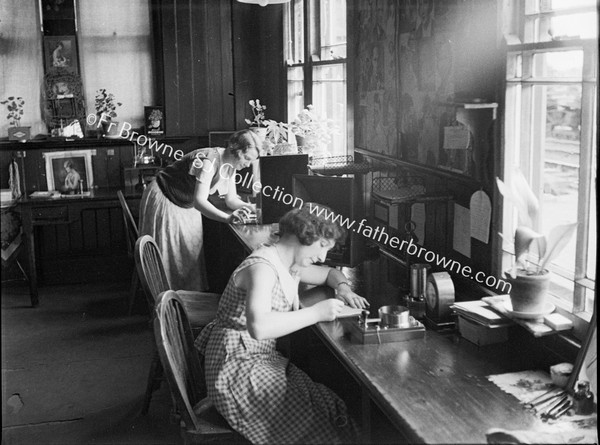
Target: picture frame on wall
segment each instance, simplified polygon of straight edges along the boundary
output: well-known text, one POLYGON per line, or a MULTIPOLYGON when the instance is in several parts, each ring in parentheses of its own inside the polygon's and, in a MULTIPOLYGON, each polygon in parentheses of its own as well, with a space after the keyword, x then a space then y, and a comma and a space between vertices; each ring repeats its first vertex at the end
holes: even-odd
POLYGON ((43 153, 45 164, 48 191, 58 191, 62 194, 69 195, 89 195, 93 185, 92 150, 78 150, 74 151, 63 151, 47 152, 43 153))
POLYGON ((74 74, 78 74, 79 70, 75 36, 46 36, 44 39, 44 59, 46 72, 62 68, 74 74))
POLYGON ((159 137, 165 135, 165 117, 164 108, 161 106, 145 106, 144 109, 145 122, 145 126, 146 134, 149 136, 159 137))

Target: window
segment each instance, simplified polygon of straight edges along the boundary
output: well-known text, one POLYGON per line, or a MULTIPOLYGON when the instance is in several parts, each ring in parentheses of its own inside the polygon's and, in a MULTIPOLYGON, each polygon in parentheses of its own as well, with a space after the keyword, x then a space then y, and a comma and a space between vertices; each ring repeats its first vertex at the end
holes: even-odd
POLYGON ((288 118, 292 122, 302 109, 311 103, 315 108, 316 114, 333 121, 338 130, 332 135, 332 141, 327 148, 328 154, 332 156, 347 154, 347 130, 346 53, 347 49, 346 28, 346 0, 293 0, 286 5, 284 24, 285 34, 285 57, 287 68, 288 118))
MULTIPOLYGON (((507 14, 507 72, 505 138, 505 175, 509 175, 515 165, 520 167, 540 200, 540 214, 536 229, 547 234, 552 227, 563 222, 578 221, 577 233, 550 267, 553 273, 551 291, 561 306, 575 313, 591 312, 594 304, 595 275, 597 255, 596 246, 597 227, 596 218, 597 109, 598 15, 596 0, 513 0, 507 14)), ((512 206, 507 204, 504 210, 503 233, 514 233, 515 217, 512 206)), ((505 243, 503 263, 506 269, 512 260, 509 245, 505 243)))

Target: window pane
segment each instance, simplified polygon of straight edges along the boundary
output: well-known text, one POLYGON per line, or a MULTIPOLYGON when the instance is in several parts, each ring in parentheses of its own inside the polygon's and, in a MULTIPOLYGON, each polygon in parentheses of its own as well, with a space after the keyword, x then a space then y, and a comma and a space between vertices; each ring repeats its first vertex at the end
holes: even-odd
POLYGON ((294 51, 293 56, 294 63, 303 63, 304 43, 304 0, 294 0, 293 3, 293 51, 294 51))
POLYGON ((572 78, 581 79, 582 75, 583 61, 583 50, 575 51, 560 51, 540 53, 534 55, 534 72, 535 77, 568 78, 572 78))
POLYGON ((346 58, 346 0, 321 0, 320 5, 320 16, 321 20, 320 27, 320 34, 321 40, 320 45, 320 60, 330 60, 342 58, 346 58))
MULTIPOLYGON (((578 199, 580 152, 581 85, 556 85, 554 86, 536 86, 536 95, 544 95, 546 128, 543 143, 543 192, 541 203, 540 223, 542 232, 546 234, 557 225, 576 221, 578 214, 578 199)), ((571 272, 575 271, 575 262, 576 237, 573 236, 564 250, 553 263, 571 272)))
POLYGON ((313 70, 313 102, 318 114, 333 120, 335 125, 340 130, 333 134, 331 146, 327 148, 331 155, 345 155, 347 151, 346 144, 346 111, 347 107, 346 96, 346 64, 336 64, 334 65, 316 66, 313 70))
POLYGON ((598 34, 596 6, 595 0, 578 0, 574 1, 566 0, 559 1, 553 0, 541 0, 537 2, 528 2, 526 7, 525 30, 525 43, 584 38, 595 38, 598 34), (586 10, 577 9, 584 8, 586 10))
POLYGON ((288 64, 302 63, 303 59, 304 44, 303 17, 303 0, 294 0, 294 1, 286 4, 286 11, 284 16, 285 50, 285 59, 288 64))
POLYGON ((287 88, 288 98, 287 102, 288 106, 288 120, 290 121, 294 120, 297 115, 303 108, 303 97, 304 99, 303 90, 303 67, 293 67, 288 69, 288 73, 287 88))

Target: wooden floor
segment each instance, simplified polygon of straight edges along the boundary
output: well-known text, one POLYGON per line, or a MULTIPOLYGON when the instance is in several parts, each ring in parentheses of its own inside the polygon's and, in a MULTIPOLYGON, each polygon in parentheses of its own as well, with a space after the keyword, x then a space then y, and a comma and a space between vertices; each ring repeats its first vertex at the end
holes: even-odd
POLYGON ((132 316, 127 316, 126 303, 129 281, 65 286, 45 286, 40 288, 40 305, 36 309, 29 306, 28 288, 24 282, 2 283, 2 382, 3 396, 2 417, 2 445, 45 444, 180 444, 179 427, 170 421, 170 397, 166 383, 156 392, 147 417, 140 414, 152 351, 152 338, 145 304, 142 298, 138 299, 132 316))

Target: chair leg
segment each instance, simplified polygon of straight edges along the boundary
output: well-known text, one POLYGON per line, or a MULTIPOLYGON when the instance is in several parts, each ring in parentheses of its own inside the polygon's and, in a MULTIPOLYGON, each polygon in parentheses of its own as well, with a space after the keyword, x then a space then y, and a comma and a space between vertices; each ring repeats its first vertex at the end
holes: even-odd
POLYGON ((153 392, 159 388, 161 383, 163 379, 163 371, 158 352, 155 347, 152 359, 147 384, 142 410, 142 414, 145 415, 148 413, 149 407, 153 392))
POLYGON ((140 286, 139 278, 136 270, 134 268, 132 275, 130 287, 130 291, 128 305, 128 316, 131 316, 133 310, 133 306, 135 302, 138 290, 140 286))

